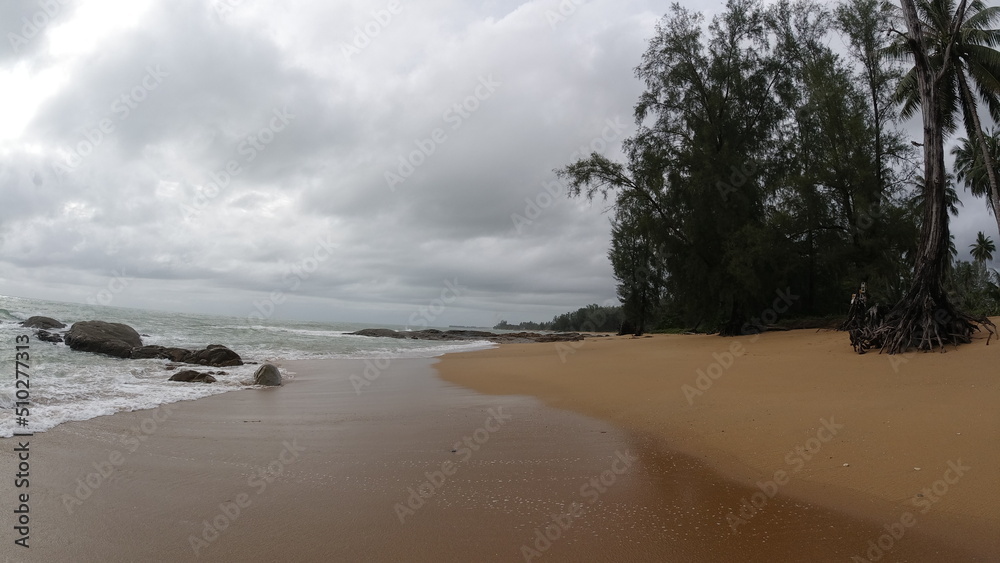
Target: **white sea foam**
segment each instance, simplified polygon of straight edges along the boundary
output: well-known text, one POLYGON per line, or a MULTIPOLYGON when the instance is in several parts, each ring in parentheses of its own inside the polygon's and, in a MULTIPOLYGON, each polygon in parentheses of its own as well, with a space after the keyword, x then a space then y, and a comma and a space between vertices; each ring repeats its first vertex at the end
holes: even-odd
POLYGON ((11 437, 15 429, 41 433, 63 422, 83 420, 119 412, 154 408, 158 405, 199 398, 249 387, 256 365, 221 368, 191 367, 200 371, 226 372, 212 384, 170 383, 164 360, 123 360, 101 355, 71 351, 66 345, 36 341, 33 330, 20 327, 19 321, 36 314, 53 317, 67 324, 83 320, 102 320, 128 324, 141 333, 145 344, 199 349, 210 344, 224 344, 239 353, 244 360, 254 362, 307 359, 429 358, 452 352, 477 350, 494 347, 489 341, 442 342, 356 336, 348 333, 370 326, 365 325, 292 322, 274 322, 264 326, 248 327, 244 319, 89 306, 0 296, 0 357, 3 361, 0 373, 0 437, 11 437), (31 404, 28 427, 16 429, 14 372, 15 337, 26 334, 31 336, 29 352, 31 404))

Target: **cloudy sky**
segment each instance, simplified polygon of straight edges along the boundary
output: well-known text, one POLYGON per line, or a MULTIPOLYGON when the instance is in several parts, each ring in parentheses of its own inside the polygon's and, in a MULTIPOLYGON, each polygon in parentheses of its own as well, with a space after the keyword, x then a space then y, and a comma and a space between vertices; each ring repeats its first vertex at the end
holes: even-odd
MULTIPOLYGON (((565 198, 552 170, 593 149, 616 158, 622 140, 634 132, 630 112, 642 88, 632 73, 667 3, 641 0, 327 1, 281 3, 262 0, 6 0, 0 8, 0 182, 0 294, 70 301, 245 316, 261 310, 271 317, 404 324, 414 312, 445 295, 449 304, 432 324, 491 325, 498 320, 547 320, 557 313, 614 299, 614 284, 607 258, 609 227, 603 206, 565 198)), ((977 231, 995 229, 981 202, 967 199, 955 236, 963 252, 977 231)))

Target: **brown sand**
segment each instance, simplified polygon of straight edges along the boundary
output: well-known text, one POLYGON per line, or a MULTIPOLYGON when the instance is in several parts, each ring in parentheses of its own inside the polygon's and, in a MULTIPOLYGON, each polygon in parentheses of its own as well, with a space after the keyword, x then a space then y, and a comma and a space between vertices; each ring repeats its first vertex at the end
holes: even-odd
MULTIPOLYGON (((777 471, 787 472, 790 482, 780 487, 779 498, 827 507, 865 528, 844 535, 844 548, 829 552, 830 560, 848 561, 853 556, 863 557, 870 544, 909 511, 917 522, 885 552, 882 561, 1000 561, 1000 378, 996 368, 1000 346, 981 341, 946 352, 891 357, 874 353, 854 355, 843 332, 803 330, 729 339, 712 336, 659 335, 651 338, 609 337, 568 344, 503 345, 499 349, 446 356, 438 367, 444 379, 490 394, 537 396, 550 405, 598 417, 636 434, 646 436, 660 448, 693 456, 738 484, 773 480, 777 471), (932 555, 912 543, 918 534, 947 543, 941 552, 932 555), (842 426, 835 435, 824 429, 822 419, 842 426), (949 470, 949 462, 969 467, 961 476, 949 470)), ((731 535, 735 542, 756 535, 762 540, 781 533, 783 540, 803 548, 816 544, 816 536, 784 533, 770 518, 773 501, 731 535)), ((711 529, 728 535, 727 515, 740 509, 741 497, 737 492, 706 523, 711 529)), ((714 509, 703 502, 705 515, 714 509)), ((827 560, 797 558, 776 560, 827 560)))
POLYGON ((538 344, 447 357, 440 365, 447 377, 494 393, 535 393, 549 403, 610 419, 616 425, 546 405, 531 397, 485 395, 440 380, 427 360, 396 360, 357 395, 348 376, 365 370, 363 362, 287 362, 298 375, 280 389, 239 391, 175 405, 171 410, 138 411, 63 425, 31 438, 31 549, 13 547, 14 440, 0 440, 1 560, 22 561, 659 561, 674 562, 849 561, 909 509, 919 518, 881 561, 995 561, 996 547, 996 386, 987 375, 954 369, 955 363, 979 364, 996 348, 974 345, 952 354, 917 356, 893 375, 884 357, 842 355, 826 334, 794 333, 761 337, 690 407, 678 389, 730 342, 714 337, 588 340, 561 364, 553 346, 538 344), (754 496, 756 480, 786 466, 784 453, 816 435, 820 417, 832 417, 845 428, 733 534, 725 518, 754 496), (906 504, 908 497, 943 476, 948 461, 960 459, 972 468, 925 516, 906 504), (936 375, 923 366, 946 360, 953 369, 936 375), (844 373, 830 383, 834 354, 844 373), (775 355, 780 340, 799 353, 775 355), (793 365, 811 366, 786 377, 779 375, 793 365), (479 450, 454 446, 467 436, 479 450), (410 488, 434 493, 426 498, 411 496, 410 488), (194 549, 191 537, 209 539, 194 549), (500 425, 491 412, 510 417, 500 425))
MULTIPOLYGON (((160 409, 126 413, 63 425, 30 439, 30 549, 13 548, 13 512, 4 508, 1 555, 13 561, 525 561, 596 561, 731 561, 789 559, 794 552, 819 562, 831 538, 842 538, 852 527, 832 511, 817 510, 809 520, 799 518, 802 509, 781 498, 765 518, 782 523, 778 538, 790 532, 818 537, 818 547, 784 541, 768 546, 757 540, 732 543, 711 520, 727 501, 753 491, 721 480, 695 460, 660 449, 658 444, 594 419, 547 407, 531 397, 488 397, 441 381, 426 360, 395 361, 357 396, 348 376, 365 370, 361 362, 288 362, 299 375, 280 389, 233 392, 160 409), (438 483, 423 486, 427 499, 410 495, 429 479, 438 483), (471 446, 455 446, 467 436, 471 446)), ((1 440, 0 471, 13 475, 15 440, 1 440)), ((7 508, 15 493, 12 479, 0 479, 0 496, 7 508)), ((915 538, 915 544, 940 552, 940 544, 915 538)))

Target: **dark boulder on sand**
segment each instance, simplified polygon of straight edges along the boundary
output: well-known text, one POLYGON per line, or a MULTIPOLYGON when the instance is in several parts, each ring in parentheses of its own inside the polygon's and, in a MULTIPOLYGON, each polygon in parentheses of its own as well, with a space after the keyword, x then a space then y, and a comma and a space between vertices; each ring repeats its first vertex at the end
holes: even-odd
POLYGON ((213 383, 217 381, 211 374, 198 372, 191 370, 183 370, 172 375, 169 379, 169 381, 185 382, 190 382, 213 383))
POLYGON ((281 386, 281 377, 280 372, 277 367, 271 364, 265 363, 257 369, 254 375, 254 385, 275 386, 281 386))
POLYGON ((67 327, 64 323, 48 317, 40 316, 33 316, 20 323, 21 326, 28 328, 33 328, 45 330, 60 329, 67 327))
POLYGON ((141 337, 135 330, 124 324, 99 321, 82 321, 73 324, 65 337, 65 342, 72 350, 99 353, 122 358, 130 358, 133 348, 142 346, 141 337))

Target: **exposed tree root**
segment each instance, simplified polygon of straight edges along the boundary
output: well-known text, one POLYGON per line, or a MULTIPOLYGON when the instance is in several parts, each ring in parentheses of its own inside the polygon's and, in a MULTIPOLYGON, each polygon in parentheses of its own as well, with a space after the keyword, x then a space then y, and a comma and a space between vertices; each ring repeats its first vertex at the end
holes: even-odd
POLYGON ((878 305, 868 305, 864 284, 861 291, 854 297, 847 321, 841 326, 841 330, 848 330, 853 349, 861 355, 872 348, 890 354, 904 353, 912 348, 924 351, 929 351, 939 348, 943 351, 948 344, 957 345, 971 342, 972 333, 983 329, 988 333, 987 345, 997 333, 995 325, 986 317, 975 317, 959 311, 950 303, 945 294, 941 293, 935 297, 918 287, 913 290, 888 313, 883 316, 878 305))

